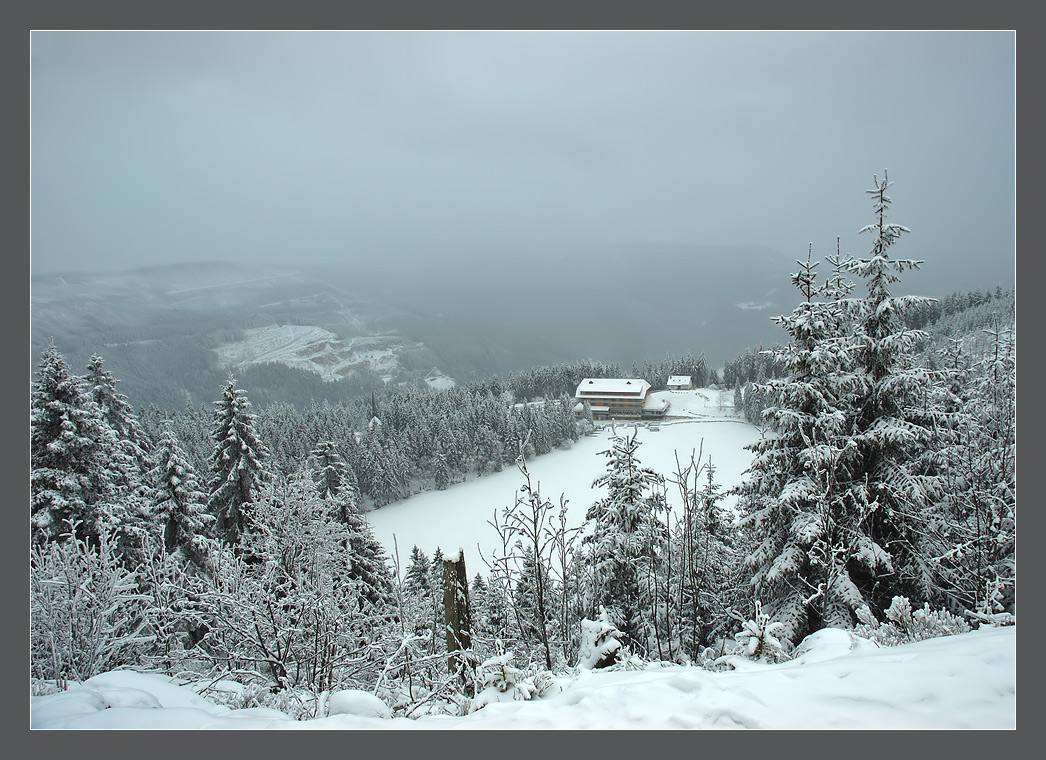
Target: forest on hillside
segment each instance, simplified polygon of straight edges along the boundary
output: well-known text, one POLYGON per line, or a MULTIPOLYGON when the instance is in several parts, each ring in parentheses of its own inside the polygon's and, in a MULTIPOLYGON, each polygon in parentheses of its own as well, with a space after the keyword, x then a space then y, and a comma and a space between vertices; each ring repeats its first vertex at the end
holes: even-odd
POLYGON ((605 453, 604 496, 588 507, 585 537, 531 484, 527 462, 575 440, 592 425, 590 413, 576 411, 571 393, 583 377, 620 376, 622 367, 582 361, 543 367, 444 390, 389 389, 341 402, 252 404, 247 389, 230 376, 210 409, 135 409, 99 355, 78 376, 56 345, 44 350, 31 385, 31 677, 35 694, 121 666, 201 679, 230 678, 250 686, 250 699, 306 717, 320 692, 350 686, 368 689, 400 716, 468 711, 484 687, 515 689, 522 699, 540 694, 549 674, 581 666, 631 668, 659 660, 716 669, 727 651, 771 661, 787 659, 806 636, 827 627, 845 628, 886 644, 1015 622, 1015 292, 956 293, 940 301, 891 293, 917 262, 892 255, 908 229, 889 221, 886 175, 875 183, 869 254, 797 261, 795 308, 777 320, 786 337, 777 346, 747 351, 716 374, 699 355, 633 365, 632 372, 659 387, 670 373, 734 388, 738 407, 767 433, 752 448, 752 465, 738 493, 738 519, 725 511, 713 466, 692 460, 670 474, 645 467, 635 438, 623 433, 605 453), (516 503, 498 519, 505 544, 485 576, 453 578, 454 557, 427 556, 415 547, 407 568, 394 567, 362 517, 367 509, 506 467, 518 467, 521 487, 516 503), (445 588, 469 603, 447 638, 445 588), (685 509, 676 523, 665 520, 667 488, 679 489, 685 509))

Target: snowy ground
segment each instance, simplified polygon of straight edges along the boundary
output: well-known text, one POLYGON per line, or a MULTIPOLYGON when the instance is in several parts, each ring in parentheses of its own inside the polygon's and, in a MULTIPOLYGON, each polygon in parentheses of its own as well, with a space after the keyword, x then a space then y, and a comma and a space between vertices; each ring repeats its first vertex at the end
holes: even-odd
MULTIPOLYGON (((446 554, 463 549, 470 576, 487 570, 477 554, 477 544, 488 559, 500 539, 488 521, 512 504, 523 480, 517 468, 510 466, 499 472, 454 485, 443 491, 426 492, 366 514, 376 536, 392 557, 397 547, 401 566, 405 568, 412 546, 416 544, 430 557, 438 546, 446 554)), ((716 480, 724 490, 739 483, 753 456, 743 447, 759 439, 759 432, 734 414, 731 391, 700 389, 691 391, 661 391, 654 394, 667 396, 671 404, 669 415, 654 428, 641 423, 637 429, 641 445, 636 453, 641 463, 671 479, 676 471, 676 452, 684 465, 701 449, 704 462, 711 456, 716 480)), ((606 494, 604 488, 593 488, 593 481, 606 471, 607 458, 599 453, 611 447, 611 435, 631 433, 632 426, 618 422, 576 442, 572 447, 533 458, 528 464, 533 482, 540 487, 540 493, 558 507, 561 493, 568 501, 568 526, 582 526, 588 506, 606 494)), ((668 484, 669 502, 678 510, 681 504, 675 485, 668 484)), ((726 497, 724 506, 733 506, 734 500, 726 497)))
MULTIPOLYGON (((559 691, 534 700, 494 703, 464 717, 381 718, 342 713, 298 722, 273 709, 229 709, 166 677, 122 671, 101 674, 60 694, 30 697, 30 727, 38 729, 576 729, 1016 729, 1015 665, 1016 661, 1016 627, 989 629, 884 649, 842 630, 827 629, 810 636, 798 658, 775 666, 735 659, 737 670, 713 673, 694 667, 674 666, 631 672, 584 671, 559 680, 551 691, 559 691)), ((368 695, 348 694, 347 709, 367 712, 368 695)))

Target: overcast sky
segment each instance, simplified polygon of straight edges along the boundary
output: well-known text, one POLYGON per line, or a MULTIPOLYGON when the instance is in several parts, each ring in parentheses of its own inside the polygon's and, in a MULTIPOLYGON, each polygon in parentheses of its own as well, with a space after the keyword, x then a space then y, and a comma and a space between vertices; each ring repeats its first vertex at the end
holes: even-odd
POLYGON ((433 259, 443 257, 557 257, 593 247, 624 244, 732 244, 773 248, 794 261, 813 243, 815 257, 834 252, 837 234, 845 251, 863 256, 872 240, 857 231, 874 220, 867 190, 886 167, 892 182, 892 220, 912 229, 895 254, 970 274, 972 287, 1014 282, 1015 36, 1012 32, 166 32, 73 32, 31 33, 31 271, 118 270, 158 263, 219 259, 270 262, 433 259))

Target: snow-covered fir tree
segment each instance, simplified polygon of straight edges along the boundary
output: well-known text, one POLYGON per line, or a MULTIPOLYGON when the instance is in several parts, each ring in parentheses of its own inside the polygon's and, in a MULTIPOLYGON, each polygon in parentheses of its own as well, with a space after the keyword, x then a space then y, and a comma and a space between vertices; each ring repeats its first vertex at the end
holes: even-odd
POLYGON ((219 400, 215 402, 212 431, 213 450, 210 459, 210 474, 208 508, 216 519, 215 529, 217 536, 228 544, 235 545, 248 528, 247 506, 257 498, 262 487, 273 478, 265 462, 269 450, 258 437, 255 428, 255 416, 245 390, 236 388, 236 380, 230 376, 219 400))
POLYGON ((789 647, 825 625, 850 623, 850 608, 862 601, 846 571, 849 545, 857 538, 847 505, 834 485, 848 419, 842 382, 849 372, 846 338, 850 323, 836 297, 846 293, 846 286, 823 288, 816 284, 816 266, 809 253, 791 279, 803 299, 791 314, 774 320, 785 328, 792 340, 778 351, 778 361, 789 373, 755 387, 773 402, 762 413, 774 432, 749 447, 755 454, 746 479, 738 489, 744 514, 742 524, 755 536, 756 545, 744 562, 751 571, 752 594, 761 599, 769 614, 782 624, 782 636, 789 647))
POLYGON ((149 497, 152 513, 162 532, 162 538, 166 553, 181 555, 199 565, 205 563, 205 551, 201 537, 207 536, 215 518, 206 511, 207 497, 200 486, 195 471, 184 452, 171 424, 162 425, 160 436, 152 455, 154 464, 149 476, 151 487, 149 497))
POLYGON ((136 466, 86 387, 83 378, 72 374, 66 360, 52 344, 43 354, 36 379, 31 388, 31 436, 30 441, 31 521, 34 541, 58 540, 67 533, 69 523, 75 524, 77 538, 97 537, 103 525, 118 534, 115 540, 125 549, 131 549, 143 535, 145 518, 136 466))
POLYGON ((850 510, 849 523, 857 528, 861 540, 846 564, 849 575, 873 611, 887 608, 897 594, 924 601, 933 591, 925 555, 920 548, 920 532, 925 510, 931 505, 935 488, 934 475, 921 470, 919 462, 932 443, 938 415, 926 405, 927 392, 933 381, 931 373, 916 362, 913 348, 927 337, 924 331, 906 329, 904 315, 930 302, 928 298, 916 296, 893 296, 891 291, 903 272, 919 268, 921 260, 891 258, 890 251, 908 228, 886 221, 891 198, 885 193, 891 185, 884 169, 881 183, 876 176, 873 188, 867 191, 873 200, 876 222, 860 230, 875 236, 868 256, 848 262, 847 271, 866 282, 866 296, 842 300, 854 322, 854 333, 845 349, 851 357, 853 372, 843 380, 846 397, 846 437, 837 466, 836 485, 843 490, 844 505, 850 510))
POLYGON ((786 626, 781 621, 773 621, 770 615, 762 611, 760 602, 756 600, 754 617, 746 621, 741 630, 734 636, 737 643, 741 645, 744 656, 762 662, 773 663, 785 658, 783 643, 778 636, 786 626))
POLYGON ((429 594, 432 588, 431 569, 430 561, 423 550, 415 544, 412 548, 410 556, 410 563, 404 576, 404 582, 407 588, 413 592, 429 594))
POLYGON ((355 509, 358 501, 358 492, 355 486, 353 474, 339 453, 334 441, 322 441, 310 451, 310 459, 312 466, 312 476, 319 496, 335 505, 335 511, 343 522, 348 522, 350 511, 355 509))
MULTIPOLYGON (((127 396, 117 391, 116 387, 119 382, 111 371, 105 369, 103 358, 94 353, 90 358, 84 380, 92 398, 98 405, 105 420, 121 440, 132 444, 143 452, 148 448, 148 442, 138 416, 129 402, 127 396)), ((143 453, 140 458, 145 458, 143 453)))
POLYGON ((644 573, 651 571, 650 563, 656 562, 668 530, 659 518, 665 507, 662 476, 642 464, 635 453, 640 445, 636 430, 629 434, 614 437, 612 447, 601 453, 608 457, 606 473, 594 480, 594 486, 607 488, 607 494, 588 508, 585 520, 592 522, 592 531, 582 539, 592 571, 594 586, 590 591, 589 616, 594 617, 599 606, 605 607, 613 622, 627 638, 630 647, 637 653, 646 653, 653 614, 646 594, 644 573))
POLYGON ((330 513, 348 529, 347 549, 349 559, 348 576, 358 582, 361 595, 370 603, 376 605, 390 605, 393 600, 392 576, 386 552, 374 536, 372 528, 359 512, 357 494, 349 471, 332 442, 321 442, 312 452, 312 479, 319 497, 325 502, 330 513))
POLYGON ((748 526, 754 529, 760 543, 747 560, 753 571, 752 586, 774 619, 784 624, 782 635, 789 644, 826 625, 852 625, 854 610, 863 603, 882 610, 896 592, 926 597, 930 577, 916 527, 922 521, 934 483, 920 464, 932 438, 936 418, 925 402, 932 377, 914 361, 913 348, 926 334, 905 328, 903 315, 930 302, 923 297, 893 297, 890 290, 901 272, 919 267, 920 261, 890 258, 889 249, 907 229, 886 221, 889 183, 885 175, 872 191, 877 222, 862 229, 875 235, 870 255, 862 259, 829 259, 836 269, 825 290, 814 287, 814 265, 808 260, 792 278, 804 299, 789 317, 778 318, 791 335, 790 345, 779 353, 790 375, 766 384, 773 402, 764 413, 776 432, 753 446, 756 456, 740 492, 748 526), (846 274, 866 280, 867 295, 852 298, 846 274))

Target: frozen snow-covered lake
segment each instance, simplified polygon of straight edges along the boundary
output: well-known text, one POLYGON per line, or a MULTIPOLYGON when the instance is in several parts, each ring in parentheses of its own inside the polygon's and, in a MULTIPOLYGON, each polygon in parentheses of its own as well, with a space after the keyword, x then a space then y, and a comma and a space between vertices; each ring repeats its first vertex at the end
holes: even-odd
MULTIPOLYGON (((446 555, 463 548, 469 573, 486 572, 477 552, 477 544, 488 559, 500 541, 489 520, 514 503, 516 493, 524 481, 517 468, 509 466, 500 472, 451 486, 448 490, 426 492, 366 514, 376 536, 393 556, 397 544, 400 562, 404 568, 415 543, 430 557, 438 546, 446 555)), ((724 490, 739 483, 753 456, 745 447, 759 439, 759 431, 733 414, 732 391, 699 389, 691 391, 660 392, 672 402, 669 414, 656 430, 641 425, 637 427, 640 444, 637 455, 642 465, 655 469, 671 481, 676 471, 676 453, 684 465, 701 450, 705 463, 711 455, 716 481, 724 490)), ((568 524, 572 527, 583 524, 588 507, 606 493, 604 488, 593 488, 593 481, 606 471, 607 457, 599 453, 610 448, 614 431, 609 424, 595 434, 581 439, 568 449, 557 450, 527 462, 533 481, 543 496, 558 506, 561 493, 568 501, 568 524)), ((668 483, 668 502, 678 509, 681 504, 675 485, 668 483)), ((632 432, 633 426, 616 422, 616 432, 621 436, 632 432)), ((726 498, 723 503, 731 507, 734 499, 726 498)))

